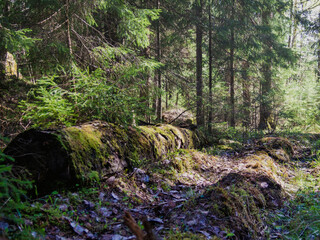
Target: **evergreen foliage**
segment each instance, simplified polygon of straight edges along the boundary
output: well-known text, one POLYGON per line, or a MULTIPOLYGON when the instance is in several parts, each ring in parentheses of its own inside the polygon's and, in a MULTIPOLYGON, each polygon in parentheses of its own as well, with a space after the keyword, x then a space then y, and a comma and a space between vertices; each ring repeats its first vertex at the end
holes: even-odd
MULTIPOLYGON (((31 182, 27 181, 21 176, 15 176, 12 171, 12 167, 11 163, 15 160, 14 159, 6 155, 0 150, 0 211, 0 219, 11 222, 18 225, 23 225, 24 221, 21 217, 20 212, 27 207, 22 201, 25 197, 26 191, 31 188, 31 182)), ((3 235, 8 234, 11 230, 7 227, 2 225, 0 233, 3 235)), ((21 228, 20 236, 15 237, 21 237, 22 240, 23 236, 26 237, 30 237, 30 233, 21 228)))
MULTIPOLYGON (((78 125, 85 122, 100 120, 124 126, 147 125, 161 123, 164 118, 162 112, 174 112, 191 111, 194 115, 183 127, 200 130, 213 142, 218 144, 210 149, 215 153, 235 153, 246 144, 265 134, 278 134, 277 131, 290 131, 319 132, 320 126, 320 5, 318 0, 152 0, 1 0, 0 5, 0 135, 11 138, 18 132, 35 126, 44 129, 78 125), (8 74, 16 63, 22 75, 16 76, 8 74), (226 143, 226 149, 220 149, 220 142, 226 143)), ((3 234, 22 239, 31 239, 32 235, 22 219, 20 211, 25 209, 26 204, 22 202, 31 183, 12 170, 13 159, 0 152, 0 226, 3 220, 21 226, 21 230, 16 237, 11 229, 0 227, 5 230, 3 234)), ((291 231, 284 238, 314 238, 319 230, 317 192, 306 189, 287 207, 299 220, 291 219, 283 229, 291 231), (296 226, 300 220, 307 224, 301 228, 296 226)), ((141 166, 135 148, 132 166, 141 166)), ((281 223, 285 222, 281 213, 274 217, 281 223)), ((184 233, 179 232, 171 237, 184 237, 184 233)), ((0 148, 7 144, 0 136, 0 148)), ((160 141, 166 136, 158 131, 160 141)), ((233 232, 227 233, 225 237, 232 237, 233 232)), ((299 149, 302 156, 307 150, 299 149)), ((92 178, 99 177, 93 172, 92 178)))

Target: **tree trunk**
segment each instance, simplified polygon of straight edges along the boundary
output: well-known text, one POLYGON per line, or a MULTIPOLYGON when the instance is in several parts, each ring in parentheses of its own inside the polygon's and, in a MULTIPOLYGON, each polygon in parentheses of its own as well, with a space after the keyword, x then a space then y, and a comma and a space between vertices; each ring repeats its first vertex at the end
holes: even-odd
POLYGON ((212 5, 210 0, 209 9, 209 47, 208 51, 209 63, 209 105, 208 126, 208 130, 210 135, 212 132, 213 113, 212 106, 213 108, 213 102, 212 83, 213 79, 212 72, 213 68, 212 63, 213 59, 212 48, 212 18, 211 9, 212 5))
MULTIPOLYGON (((6 49, 4 48, 0 48, 0 83, 5 80, 6 76, 6 69, 5 65, 6 59, 6 49)), ((0 33, 0 42, 3 41, 3 37, 1 36, 1 32, 0 33)), ((1 28, 0 30, 1 31, 1 28)))
POLYGON ((175 127, 171 125, 149 126, 141 126, 137 128, 127 128, 99 121, 95 121, 78 126, 65 128, 58 130, 47 130, 31 129, 20 134, 10 143, 4 151, 4 153, 14 158, 16 162, 7 164, 13 164, 13 172, 20 174, 26 171, 21 171, 21 169, 27 170, 29 175, 29 179, 35 181, 39 192, 47 193, 57 188, 60 182, 63 186, 74 186, 75 183, 88 183, 97 180, 105 175, 112 174, 123 171, 128 166, 135 167, 135 163, 147 160, 150 161, 159 161, 166 156, 168 152, 184 148, 192 148, 200 146, 199 137, 194 134, 191 130, 175 127))
POLYGON ((66 0, 66 14, 67 22, 66 20, 67 26, 67 35, 69 51, 70 56, 74 55, 73 54, 72 46, 71 33, 71 21, 69 7, 69 0, 66 0))
POLYGON ((293 23, 292 24, 293 18, 293 0, 290 0, 290 14, 289 19, 290 25, 289 30, 289 34, 287 47, 290 48, 291 46, 292 33, 293 23))
MULTIPOLYGON (((266 41, 265 39, 264 46, 264 53, 266 57, 265 61, 262 65, 262 72, 263 78, 260 83, 261 87, 261 91, 260 112, 260 116, 259 129, 266 129, 268 126, 268 121, 271 115, 271 102, 270 97, 272 81, 272 60, 270 55, 272 50, 270 44, 267 39, 266 41)), ((262 12, 262 23, 264 26, 268 26, 271 16, 271 12, 267 10, 266 10, 262 12)))
MULTIPOLYGON (((144 114, 145 121, 149 123, 151 122, 149 110, 150 110, 150 88, 152 83, 152 79, 149 72, 144 75, 145 79, 145 87, 144 85, 140 86, 140 97, 142 106, 141 113, 143 116, 144 114)), ((145 48, 144 48, 142 52, 142 57, 143 55, 145 59, 150 59, 150 48, 149 46, 145 48)), ((144 2, 142 2, 142 7, 148 9, 150 8, 150 1, 148 0, 144 2)), ((148 35, 148 39, 150 40, 150 35, 148 35)))
MULTIPOLYGON (((161 121, 162 111, 162 97, 161 90, 162 88, 161 73, 160 69, 157 69, 156 75, 157 81, 157 85, 159 90, 157 102, 157 121, 159 122, 161 121)), ((160 29, 160 17, 157 21, 156 30, 156 45, 157 45, 156 49, 157 61, 160 62, 161 58, 161 54, 160 29)), ((157 9, 160 9, 160 0, 157 0, 157 9)))
MULTIPOLYGON (((1 22, 0 24, 0 84, 1 82, 1 81, 5 80, 6 76, 6 67, 5 69, 6 60, 7 50, 4 44, 5 42, 5 33, 4 26, 1 25, 1 22)), ((9 6, 9 2, 7 1, 6 0, 4 4, 3 15, 3 16, 5 20, 8 16, 9 6)))
POLYGON ((196 112, 197 125, 200 127, 204 126, 203 95, 203 89, 202 68, 202 17, 202 0, 195 2, 195 13, 197 17, 196 28, 196 82, 197 104, 197 114, 196 112))
POLYGON ((226 63, 224 70, 224 81, 226 89, 228 89, 226 93, 226 97, 224 107, 223 121, 227 123, 229 123, 230 115, 230 96, 229 92, 230 86, 230 73, 228 65, 228 63, 226 63))
POLYGON ((169 88, 168 84, 169 86, 168 79, 166 79, 165 84, 165 97, 166 95, 165 102, 165 109, 168 110, 169 106, 169 88))
POLYGON ((251 123, 251 104, 250 85, 250 81, 248 76, 249 62, 243 62, 242 67, 242 82, 243 94, 242 92, 243 100, 243 126, 247 129, 248 129, 251 123))
POLYGON ((297 12, 297 0, 294 1, 293 12, 294 13, 293 20, 293 30, 292 35, 291 48, 294 48, 295 46, 297 35, 298 26, 298 22, 295 17, 295 16, 297 12))
POLYGON ((291 0, 290 3, 290 26, 289 30, 288 47, 290 48, 294 47, 297 33, 297 29, 298 25, 297 21, 295 18, 295 17, 297 10, 297 4, 298 4, 297 0, 291 0))
POLYGON ((230 64, 229 68, 230 72, 230 90, 229 88, 230 94, 230 106, 231 110, 230 119, 230 123, 229 123, 231 127, 235 127, 235 93, 234 86, 235 82, 234 69, 234 57, 235 45, 234 47, 235 41, 235 35, 233 21, 234 23, 235 5, 235 0, 233 0, 232 3, 231 19, 232 23, 231 30, 230 47, 230 64))
MULTIPOLYGON (((318 46, 317 53, 318 57, 317 61, 318 61, 317 78, 319 84, 320 82, 320 31, 318 34, 318 46)), ((320 14, 319 12, 318 19, 318 26, 320 29, 320 14)))

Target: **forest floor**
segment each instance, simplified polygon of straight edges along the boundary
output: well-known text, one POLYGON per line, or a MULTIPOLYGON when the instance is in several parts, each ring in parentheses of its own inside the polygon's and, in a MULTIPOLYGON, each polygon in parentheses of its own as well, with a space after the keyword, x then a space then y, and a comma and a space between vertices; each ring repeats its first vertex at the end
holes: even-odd
POLYGON ((29 205, 21 212, 25 223, 17 227, 0 221, 1 228, 6 227, 8 231, 15 232, 16 239, 24 239, 23 234, 30 234, 36 239, 89 239, 116 240, 135 239, 134 235, 124 223, 123 219, 125 212, 129 212, 143 230, 141 217, 146 216, 153 226, 153 230, 160 239, 317 239, 320 235, 319 217, 320 213, 320 196, 318 192, 320 164, 316 152, 319 136, 315 135, 297 135, 289 139, 293 152, 290 159, 275 156, 253 141, 245 145, 232 141, 225 141, 223 145, 199 150, 179 150, 166 156, 161 162, 144 164, 132 171, 112 176, 107 176, 95 185, 67 191, 55 192, 44 197, 29 201, 29 205))

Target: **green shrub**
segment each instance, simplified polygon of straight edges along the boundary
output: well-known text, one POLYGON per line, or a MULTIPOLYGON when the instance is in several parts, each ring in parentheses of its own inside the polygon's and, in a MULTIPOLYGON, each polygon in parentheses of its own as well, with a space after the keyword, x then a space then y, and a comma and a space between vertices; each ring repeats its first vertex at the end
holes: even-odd
POLYGON ((297 195, 285 208, 278 211, 274 214, 273 222, 276 223, 274 227, 282 234, 281 239, 319 239, 320 235, 320 192, 311 190, 311 191, 307 190, 301 190, 297 195))
MULTIPOLYGON (((2 222, 9 223, 11 225, 15 225, 24 226, 24 221, 21 215, 21 211, 25 208, 25 204, 22 202, 22 198, 25 198, 26 190, 31 188, 31 182, 21 179, 14 177, 12 173, 12 166, 9 165, 8 162, 14 161, 14 159, 6 155, 0 150, 0 218, 2 222)), ((22 227, 18 235, 15 233, 10 232, 11 230, 9 226, 4 227, 4 231, 2 234, 9 235, 15 235, 14 239, 19 239, 19 236, 24 236, 28 235, 28 231, 22 227)), ((33 239, 30 236, 29 239, 33 239)), ((1 229, 0 234, 1 235, 1 229)))

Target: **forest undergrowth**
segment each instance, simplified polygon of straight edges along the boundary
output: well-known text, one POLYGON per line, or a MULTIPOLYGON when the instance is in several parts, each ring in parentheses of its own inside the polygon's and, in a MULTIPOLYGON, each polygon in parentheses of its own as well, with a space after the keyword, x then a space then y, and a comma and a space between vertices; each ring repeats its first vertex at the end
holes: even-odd
MULTIPOLYGON (((275 136, 243 141, 221 139, 216 145, 199 150, 178 150, 169 154, 157 163, 143 162, 131 171, 127 171, 97 180, 89 186, 78 186, 73 189, 57 190, 46 196, 39 196, 34 199, 28 198, 26 194, 15 188, 14 178, 4 178, 10 169, 1 164, 1 188, 6 191, 1 196, 1 214, 0 225, 2 233, 12 239, 136 239, 123 222, 123 217, 126 211, 130 213, 142 229, 144 228, 141 219, 142 215, 147 217, 159 239, 316 239, 320 236, 319 211, 319 191, 318 193, 320 162, 318 148, 320 144, 319 136, 315 134, 297 134, 284 137, 275 136), (282 156, 286 153, 290 155, 289 162, 282 156)), ((22 186, 28 183, 18 182, 22 186)), ((6 156, 2 155, 3 161, 6 156)))

